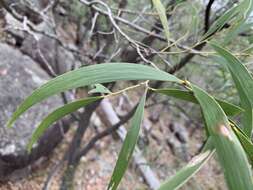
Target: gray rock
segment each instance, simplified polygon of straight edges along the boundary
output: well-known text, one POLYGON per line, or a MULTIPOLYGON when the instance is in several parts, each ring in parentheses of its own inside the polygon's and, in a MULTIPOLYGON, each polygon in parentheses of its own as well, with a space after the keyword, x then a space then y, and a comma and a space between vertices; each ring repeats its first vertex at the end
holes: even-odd
POLYGON ((48 64, 56 74, 62 74, 66 72, 71 70, 71 68, 76 61, 75 58, 72 53, 69 52, 62 47, 54 40, 45 36, 42 36, 39 40, 35 40, 32 36, 28 36, 23 42, 22 44, 21 51, 25 54, 29 56, 38 63, 50 74, 50 70, 48 70, 48 64))
POLYGON ((1 9, 1 6, 6 7, 11 7, 12 10, 14 10, 14 12, 21 16, 26 16, 28 19, 29 20, 36 24, 43 22, 43 19, 41 15, 41 11, 47 6, 49 1, 47 0, 7 0, 2 0, 0 7, 1 9))
MULTIPOLYGON (((12 173, 15 169, 19 169, 28 165, 40 157, 50 152, 50 147, 52 150, 61 139, 60 137, 53 138, 52 142, 50 141, 54 135, 61 136, 59 130, 52 130, 44 135, 45 136, 35 147, 30 155, 26 152, 26 145, 35 128, 43 118, 55 108, 62 104, 61 98, 59 96, 55 96, 44 101, 40 104, 33 107, 24 114, 17 121, 11 129, 6 128, 6 123, 19 104, 35 89, 47 81, 49 77, 35 62, 12 47, 5 44, 0 44, 0 111, 0 177, 12 173), (47 145, 51 142, 50 146, 47 145)), ((58 129, 61 127, 55 127, 58 129)))

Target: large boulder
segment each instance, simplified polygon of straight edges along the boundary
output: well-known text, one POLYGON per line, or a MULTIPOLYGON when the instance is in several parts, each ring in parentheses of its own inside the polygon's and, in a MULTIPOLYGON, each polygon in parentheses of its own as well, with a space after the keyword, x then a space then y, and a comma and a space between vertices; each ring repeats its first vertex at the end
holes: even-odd
POLYGON ((55 96, 44 101, 40 104, 33 107, 20 117, 14 125, 13 128, 6 128, 6 123, 19 104, 35 89, 47 81, 49 77, 33 60, 21 53, 16 49, 5 44, 0 44, 0 120, 0 179, 2 180, 6 179, 13 174, 14 171, 25 167, 34 162, 40 157, 48 155, 62 138, 62 131, 66 131, 68 128, 68 123, 66 120, 61 122, 56 123, 53 127, 49 129, 32 150, 31 154, 28 154, 26 150, 26 145, 34 130, 41 120, 51 111, 62 104, 61 98, 59 96, 55 96))

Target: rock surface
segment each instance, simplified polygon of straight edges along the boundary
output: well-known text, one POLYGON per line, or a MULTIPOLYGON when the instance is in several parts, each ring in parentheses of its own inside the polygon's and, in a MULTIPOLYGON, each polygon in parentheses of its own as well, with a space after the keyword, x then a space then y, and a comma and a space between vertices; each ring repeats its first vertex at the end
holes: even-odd
POLYGON ((47 37, 43 36, 38 40, 35 40, 32 36, 28 36, 30 37, 25 38, 22 44, 22 46, 20 50, 25 54, 29 56, 34 60, 41 65, 42 68, 50 74, 51 73, 48 67, 49 64, 54 73, 58 74, 62 74, 66 72, 71 70, 71 68, 76 61, 73 55, 62 47, 54 40, 47 37))
MULTIPOLYGON (((33 61, 28 57, 24 55, 12 47, 5 44, 0 44, 0 112, 0 177, 11 174, 15 170, 26 166, 53 149, 56 144, 61 140, 60 136, 60 127, 54 127, 59 130, 51 130, 51 133, 47 132, 42 139, 34 149, 30 155, 27 154, 26 145, 35 128, 44 117, 51 111, 62 104, 61 98, 56 96, 48 99, 37 105, 21 116, 11 129, 6 128, 6 123, 19 104, 36 88, 46 82, 49 78, 47 74, 33 61), (58 132, 58 137, 51 141, 52 135, 56 135, 58 132), (48 145, 50 140, 50 145, 48 145)), ((55 125, 60 126, 60 124, 56 124, 55 125)))

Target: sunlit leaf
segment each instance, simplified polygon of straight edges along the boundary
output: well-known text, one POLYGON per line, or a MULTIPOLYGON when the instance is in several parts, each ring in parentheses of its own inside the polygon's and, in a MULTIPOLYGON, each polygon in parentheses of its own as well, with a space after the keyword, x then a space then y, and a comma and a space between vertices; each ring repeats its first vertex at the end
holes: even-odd
POLYGON ((214 146, 218 155, 219 161, 224 171, 225 178, 229 189, 232 190, 237 190, 241 189, 246 190, 253 190, 252 176, 250 166, 246 155, 237 137, 234 133, 224 112, 215 99, 199 88, 195 85, 191 85, 192 89, 197 100, 199 101, 209 134, 212 138, 214 146))
POLYGON ((89 98, 78 100, 74 102, 69 103, 55 110, 51 113, 45 118, 43 120, 36 129, 33 133, 28 145, 28 151, 31 151, 33 144, 37 142, 38 140, 43 134, 49 126, 58 120, 67 115, 77 110, 94 102, 100 99, 102 99, 102 97, 91 97, 89 98))
POLYGON ((99 64, 85 67, 72 71, 68 72, 53 79, 48 82, 37 89, 28 97, 27 97, 14 113, 11 119, 9 120, 8 124, 9 128, 15 120, 24 112, 35 104, 40 102, 45 99, 53 95, 70 89, 96 84, 114 82, 112 81, 133 80, 155 80, 175 82, 181 83, 181 80, 176 77, 165 72, 148 66, 138 64, 122 63, 107 63, 105 64, 99 64))
POLYGON ((253 79, 246 67, 241 63, 241 61, 234 56, 228 51, 223 48, 216 43, 211 43, 212 46, 218 54, 224 58, 223 64, 227 67, 231 74, 240 97, 241 106, 246 111, 243 114, 242 122, 244 127, 243 129, 246 134, 251 138, 253 123, 253 79))
MULTIPOLYGON (((192 92, 178 89, 168 88, 166 89, 153 89, 154 91, 159 93, 162 94, 169 96, 174 97, 178 99, 183 100, 194 103, 198 103, 198 102, 192 92)), ((235 105, 222 100, 216 98, 216 100, 220 105, 226 114, 230 116, 234 116, 237 115, 243 111, 241 108, 235 105)))
POLYGON ((134 150, 136 144, 138 139, 140 127, 143 117, 144 113, 144 109, 146 96, 146 91, 145 93, 141 99, 139 104, 136 110, 132 120, 131 125, 128 131, 122 147, 117 160, 116 165, 113 172, 108 188, 108 190, 116 190, 126 170, 134 150))

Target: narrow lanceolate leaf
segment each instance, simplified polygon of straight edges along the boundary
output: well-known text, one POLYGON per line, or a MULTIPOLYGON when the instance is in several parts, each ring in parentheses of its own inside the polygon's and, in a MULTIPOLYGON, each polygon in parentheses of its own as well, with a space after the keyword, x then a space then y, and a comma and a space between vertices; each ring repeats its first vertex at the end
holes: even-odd
POLYGON ((72 71, 68 72, 53 79, 46 83, 36 90, 27 98, 24 101, 17 109, 8 123, 8 126, 11 126, 14 121, 24 112, 35 104, 53 95, 67 90, 84 86, 96 84, 105 83, 122 80, 155 80, 175 82, 182 83, 178 78, 163 71, 155 69, 151 67, 143 65, 138 64, 122 63, 107 63, 105 64, 99 64, 85 67, 72 71))
POLYGON ((222 45, 225 46, 233 40, 234 40, 236 36, 240 33, 242 33, 251 29, 252 25, 252 23, 247 23, 246 24, 245 19, 242 19, 235 24, 231 27, 230 28, 227 33, 225 37, 224 38, 222 45))
POLYGON ((117 160, 116 165, 113 172, 108 188, 108 190, 116 190, 126 170, 134 150, 135 146, 137 142, 141 123, 143 118, 144 113, 144 109, 146 96, 146 91, 145 93, 141 99, 132 120, 131 125, 128 131, 122 147, 117 160))
POLYGON ((213 23, 209 29, 202 38, 202 40, 204 40, 213 34, 218 31, 228 22, 235 16, 238 14, 238 6, 237 6, 235 7, 234 7, 230 9, 221 16, 213 23))
POLYGON ((241 61, 234 56, 228 51, 221 47, 217 44, 215 43, 211 43, 212 46, 218 54, 224 58, 224 63, 229 70, 231 74, 240 97, 241 106, 245 111, 243 114, 242 122, 244 127, 243 129, 246 134, 250 137, 251 137, 253 125, 253 79, 251 75, 247 69, 241 62, 241 61))
POLYGON ((242 15, 243 15, 244 19, 247 19, 250 15, 252 13, 253 5, 253 0, 244 0, 238 5, 240 5, 239 10, 242 15))
POLYGON ((241 143, 244 149, 247 154, 249 160, 250 160, 252 166, 253 162, 253 144, 251 140, 240 128, 233 123, 232 126, 233 131, 234 131, 241 143))
POLYGON ((236 24, 230 32, 231 34, 235 33, 234 31, 238 30, 238 26, 239 28, 243 22, 244 23, 247 19, 252 11, 253 6, 252 5, 252 0, 243 0, 235 6, 230 9, 221 16, 212 24, 210 28, 202 38, 202 40, 206 39, 217 31, 218 31, 227 23, 233 19, 234 19, 235 22, 239 22, 241 24, 236 24))
POLYGON ((197 38, 198 34, 198 29, 200 25, 200 19, 201 19, 198 14, 199 9, 198 9, 197 5, 193 4, 189 4, 191 18, 191 22, 189 26, 189 32, 192 36, 193 35, 194 38, 197 38))
POLYGON ((240 3, 239 3, 237 7, 238 7, 238 11, 239 15, 237 16, 235 21, 230 28, 226 36, 225 37, 223 42, 222 45, 224 45, 224 46, 234 39, 238 34, 243 32, 246 30, 252 29, 251 28, 252 24, 248 22, 247 21, 247 20, 250 15, 252 11, 252 0, 245 0, 240 3))
POLYGON ((50 125, 54 123, 54 122, 71 113, 77 110, 94 102, 100 99, 102 99, 102 97, 91 97, 89 98, 78 100, 74 102, 69 103, 55 110, 51 113, 45 118, 43 120, 36 129, 33 133, 29 143, 27 147, 28 147, 28 151, 31 151, 33 144, 37 142, 37 141, 50 125))
MULTIPOLYGON (((169 96, 174 97, 178 99, 183 100, 194 103, 198 103, 198 102, 192 92, 178 89, 169 88, 167 89, 153 89, 153 91, 169 96)), ((226 114, 230 116, 234 116, 237 115, 243 111, 242 108, 239 107, 235 105, 222 100, 216 98, 215 100, 218 102, 226 114)))
MULTIPOLYGON (((176 190, 183 186, 189 179, 197 173, 206 162, 210 159, 214 152, 214 149, 208 145, 205 145, 205 148, 204 148, 202 153, 196 156, 184 167, 179 171, 172 177, 163 183, 158 190, 176 190)), ((211 138, 209 138, 207 144, 210 144, 211 140, 211 138)))
POLYGON ((152 0, 153 4, 155 7, 159 15, 159 17, 161 21, 162 25, 164 29, 164 30, 168 43, 170 43, 170 34, 168 22, 167 18, 166 11, 165 7, 163 5, 160 0, 152 0))
POLYGON ((214 146, 218 155, 219 161, 224 171, 225 178, 229 189, 232 190, 237 190, 241 189, 246 190, 253 190, 252 176, 250 166, 246 155, 237 137, 234 133, 230 126, 229 122, 224 112, 215 99, 202 90, 196 86, 192 85, 193 92, 201 107, 202 111, 207 127, 209 133, 212 138, 214 146))

